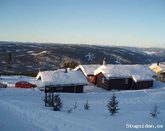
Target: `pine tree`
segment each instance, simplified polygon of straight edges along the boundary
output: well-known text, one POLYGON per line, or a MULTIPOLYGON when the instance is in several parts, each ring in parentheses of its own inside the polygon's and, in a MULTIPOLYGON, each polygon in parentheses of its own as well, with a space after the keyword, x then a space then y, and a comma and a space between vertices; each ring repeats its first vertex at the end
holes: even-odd
POLYGON ((8 52, 7 61, 7 69, 12 69, 12 53, 10 52, 8 52))
POLYGON ((112 96, 108 102, 107 106, 110 114, 113 116, 114 114, 118 113, 119 108, 118 107, 118 103, 119 103, 116 99, 115 93, 114 92, 112 96))
POLYGON ((54 106, 52 104, 52 101, 51 94, 48 94, 46 103, 48 103, 46 104, 50 107, 54 106))
POLYGON ((150 113, 152 117, 156 117, 160 114, 159 109, 158 111, 159 106, 155 105, 151 111, 150 113))
POLYGON ((60 94, 56 94, 53 98, 53 110, 56 111, 60 111, 62 109, 63 105, 63 103, 59 95, 60 94))
POLYGON ((51 106, 53 106, 52 103, 52 99, 50 94, 48 94, 48 96, 47 94, 43 100, 45 102, 45 106, 53 107, 51 106))
POLYGON ((86 110, 89 110, 90 106, 88 102, 88 99, 84 105, 84 109, 86 110))
POLYGON ((73 106, 74 111, 77 107, 77 102, 75 102, 73 106))

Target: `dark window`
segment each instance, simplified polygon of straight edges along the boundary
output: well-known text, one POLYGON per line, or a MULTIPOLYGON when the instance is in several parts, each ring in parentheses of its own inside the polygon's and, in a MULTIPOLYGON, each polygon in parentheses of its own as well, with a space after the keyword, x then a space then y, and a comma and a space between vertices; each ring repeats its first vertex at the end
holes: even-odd
POLYGON ((129 83, 129 79, 125 79, 125 84, 128 84, 129 83))

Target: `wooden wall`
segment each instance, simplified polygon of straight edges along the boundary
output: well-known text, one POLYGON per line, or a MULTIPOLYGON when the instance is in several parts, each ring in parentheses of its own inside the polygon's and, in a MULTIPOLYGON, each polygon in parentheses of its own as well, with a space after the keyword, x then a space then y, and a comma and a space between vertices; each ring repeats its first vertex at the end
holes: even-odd
POLYGON ((99 73, 96 77, 96 85, 105 89, 110 90, 109 85, 109 83, 105 76, 101 73, 99 73), (103 81, 104 78, 104 83, 103 81))
POLYGON ((153 81, 142 81, 134 82, 132 78, 131 77, 129 78, 111 78, 107 79, 102 73, 99 73, 96 77, 96 85, 105 89, 109 90, 113 89, 122 90, 131 90, 146 89, 153 87, 153 81))
POLYGON ((61 92, 76 93, 83 93, 83 89, 84 85, 77 85, 63 86, 56 86, 50 85, 52 86, 47 86, 45 87, 45 91, 50 92, 61 92))
POLYGON ((135 90, 144 89, 148 89, 152 87, 153 87, 153 81, 139 81, 135 83, 134 88, 135 90))
POLYGON ((132 78, 119 78, 111 79, 110 77, 109 82, 109 87, 112 89, 125 90, 129 90, 133 88, 132 86, 133 80, 132 82, 132 78))

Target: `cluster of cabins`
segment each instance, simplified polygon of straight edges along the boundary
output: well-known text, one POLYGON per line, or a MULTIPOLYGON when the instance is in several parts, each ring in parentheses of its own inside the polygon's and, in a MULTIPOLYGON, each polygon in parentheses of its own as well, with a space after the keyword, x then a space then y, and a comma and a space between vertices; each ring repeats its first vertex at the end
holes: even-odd
POLYGON ((69 69, 61 69, 53 71, 47 71, 39 72, 37 76, 37 79, 41 79, 42 81, 43 87, 49 92, 67 92, 82 93, 85 85, 95 85, 99 88, 103 88, 107 90, 117 89, 118 90, 130 90, 147 89, 153 87, 153 83, 154 79, 157 75, 149 66, 145 65, 140 65, 138 64, 132 65, 106 64, 106 62, 104 59, 103 64, 99 65, 100 64, 94 65, 80 65, 74 69, 73 70, 69 69))

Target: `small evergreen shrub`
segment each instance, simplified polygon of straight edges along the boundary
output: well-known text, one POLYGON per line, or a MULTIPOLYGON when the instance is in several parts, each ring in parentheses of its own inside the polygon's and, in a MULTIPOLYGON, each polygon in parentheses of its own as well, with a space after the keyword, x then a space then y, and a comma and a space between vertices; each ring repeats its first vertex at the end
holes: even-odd
POLYGON ((43 99, 44 103, 45 101, 45 106, 53 107, 52 98, 51 99, 51 94, 48 94, 46 98, 43 99))
POLYGON ((53 98, 53 110, 56 111, 60 111, 62 109, 63 105, 63 103, 59 95, 60 94, 56 94, 53 98))
POLYGON ((67 111, 67 113, 70 113, 68 114, 72 113, 73 109, 71 108, 70 107, 67 111))
POLYGON ((89 106, 88 99, 84 105, 84 109, 87 110, 91 109, 90 108, 90 104, 89 106))
POLYGON ((74 111, 77 107, 77 102, 75 102, 73 106, 74 111))
POLYGON ((151 111, 150 113, 152 117, 157 117, 160 113, 159 109, 158 111, 159 107, 160 106, 155 105, 151 111))
POLYGON ((110 99, 107 104, 108 109, 109 113, 113 116, 114 114, 118 113, 119 108, 118 107, 118 103, 120 102, 117 101, 115 93, 113 93, 112 97, 110 99))

